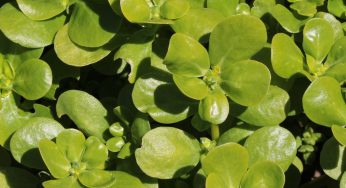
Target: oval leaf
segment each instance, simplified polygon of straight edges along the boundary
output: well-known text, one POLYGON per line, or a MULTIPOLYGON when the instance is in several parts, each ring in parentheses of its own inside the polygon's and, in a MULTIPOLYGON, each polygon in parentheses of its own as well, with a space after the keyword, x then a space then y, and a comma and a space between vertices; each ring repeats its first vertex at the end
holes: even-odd
POLYGON ((58 30, 64 24, 66 16, 62 15, 58 16, 48 20, 40 21, 36 21, 32 20, 26 16, 12 3, 8 3, 0 8, 0 28, 7 38, 8 38, 12 41, 21 45, 22 46, 30 48, 38 48, 47 46, 53 43, 54 36, 58 30))
POLYGON ((173 75, 173 78, 174 82, 182 93, 186 96, 196 100, 200 100, 207 96, 209 91, 208 87, 204 81, 198 78, 194 78, 188 77, 183 76, 173 75))
POLYGON ((237 103, 244 106, 249 106, 258 104, 266 95, 266 94, 269 89, 271 77, 270 72, 267 67, 263 64, 259 62, 251 60, 247 60, 227 65, 221 66, 221 81, 220 86, 231 99, 237 103))
POLYGON ((84 162, 86 165, 87 169, 104 169, 105 167, 105 163, 108 158, 108 151, 106 145, 103 144, 98 138, 94 136, 91 136, 86 140, 85 145, 85 149, 83 155, 81 159, 81 162, 84 162))
POLYGON ((252 56, 256 54, 259 50, 263 48, 266 43, 267 39, 267 35, 266 28, 263 22, 258 18, 253 16, 245 15, 236 15, 229 18, 223 21, 216 26, 212 32, 210 36, 210 42, 209 49, 211 64, 216 65, 222 63, 230 63, 242 60, 248 59, 252 56))
MULTIPOLYGON (((216 175, 221 179, 217 182, 224 182, 225 187, 239 187, 241 180, 243 176, 246 172, 248 167, 249 157, 247 150, 242 146, 238 144, 234 143, 228 143, 217 147, 210 151, 207 155, 202 161, 202 167, 207 176, 214 174, 216 175)), ((208 178, 207 181, 208 183, 208 178)))
POLYGON ((40 169, 44 169, 45 167, 44 163, 40 155, 38 148, 39 141, 43 139, 48 139, 50 140, 54 138, 64 129, 59 123, 52 119, 44 118, 36 117, 38 118, 31 118, 23 127, 16 131, 14 135, 12 136, 10 144, 11 152, 14 158, 20 163, 28 167, 33 168, 40 169))
POLYGON ((284 186, 285 181, 285 177, 284 173, 280 167, 275 163, 268 161, 263 161, 257 163, 251 167, 250 168, 247 173, 243 178, 241 187, 244 188, 255 188, 253 187, 260 188, 283 188, 284 186))
POLYGON ((13 90, 17 93, 21 95, 25 98, 31 100, 35 100, 40 98, 44 96, 49 90, 52 84, 53 77, 51 69, 49 65, 45 62, 41 60, 37 59, 32 59, 24 62, 17 67, 15 74, 15 78, 13 84, 13 90))
POLYGON ((250 158, 249 164, 251 166, 258 162, 265 161, 270 161, 274 162, 280 166, 285 172, 293 161, 296 155, 296 142, 294 136, 287 130, 278 126, 274 127, 264 127, 255 131, 246 141, 244 146, 248 149, 250 158), (281 148, 285 148, 284 150, 281 148))
POLYGON ((149 176, 162 179, 169 179, 179 177, 184 174, 188 172, 198 164, 200 156, 200 149, 199 142, 194 138, 185 132, 176 128, 168 127, 158 127, 148 132, 144 136, 142 140, 142 147, 135 151, 136 160, 139 166, 143 172, 149 176))
POLYGON ((102 187, 106 186, 108 187, 115 179, 112 172, 103 170, 84 170, 79 174, 78 179, 81 183, 82 184, 87 187, 102 187))
POLYGON ((65 154, 67 159, 72 163, 76 163, 80 161, 82 155, 85 149, 85 138, 83 134, 83 133, 78 130, 74 129, 65 129, 57 136, 56 140, 56 144, 59 149, 65 154))
POLYGON ((303 96, 303 106, 305 114, 314 122, 318 124, 326 126, 337 125, 346 125, 346 106, 345 102, 341 93, 341 88, 338 82, 334 79, 330 77, 320 77, 313 81, 312 83, 305 92, 303 96))
POLYGON ((276 74, 283 78, 287 79, 298 73, 302 72, 304 69, 304 57, 301 51, 298 46, 294 43, 293 39, 288 36, 288 35, 281 33, 279 33, 274 36, 272 40, 271 57, 272 67, 276 74))
POLYGON ((346 129, 342 127, 335 125, 334 124, 331 128, 334 137, 341 145, 346 146, 346 129))
POLYGON ((166 65, 168 70, 174 74, 182 76, 193 77, 199 77, 204 76, 210 67, 209 57, 207 51, 199 42, 192 38, 184 34, 175 33, 171 38, 168 49, 168 51, 164 60, 164 64, 166 65))
POLYGON ((68 0, 45 0, 41 1, 31 0, 17 0, 18 5, 21 11, 32 20, 45 20, 53 17, 59 14, 65 10, 68 4, 68 0))
POLYGON ((227 118, 229 113, 229 104, 227 98, 222 91, 218 90, 214 90, 208 95, 200 101, 198 111, 200 118, 205 121, 209 122, 216 125, 223 123, 227 118))
POLYGON ((76 124, 79 129, 89 135, 95 136, 99 138, 103 141, 109 135, 105 134, 108 133, 109 124, 106 119, 107 114, 107 110, 103 106, 96 98, 89 94, 83 91, 75 90, 68 90, 59 96, 56 106, 57 115, 60 117, 65 114, 76 124))

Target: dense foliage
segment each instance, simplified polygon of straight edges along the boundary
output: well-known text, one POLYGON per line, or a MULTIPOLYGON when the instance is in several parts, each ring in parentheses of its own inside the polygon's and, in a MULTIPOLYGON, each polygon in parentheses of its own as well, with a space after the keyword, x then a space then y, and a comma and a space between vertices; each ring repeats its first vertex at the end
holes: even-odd
POLYGON ((346 187, 346 83, 346 13, 346 5, 343 0, 257 0, 251 1, 235 0, 30 0, 1 0, 0 11, 0 187, 5 188, 159 188, 293 188, 346 187))

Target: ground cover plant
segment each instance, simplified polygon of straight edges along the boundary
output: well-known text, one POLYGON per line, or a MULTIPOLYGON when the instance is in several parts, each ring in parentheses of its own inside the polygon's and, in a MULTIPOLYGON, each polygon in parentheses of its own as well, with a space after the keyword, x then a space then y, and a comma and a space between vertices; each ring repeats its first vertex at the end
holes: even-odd
POLYGON ((11 188, 191 188, 346 188, 346 54, 346 4, 341 0, 257 0, 251 1, 235 0, 42 0, 1 0, 0 8, 0 188, 11 188))

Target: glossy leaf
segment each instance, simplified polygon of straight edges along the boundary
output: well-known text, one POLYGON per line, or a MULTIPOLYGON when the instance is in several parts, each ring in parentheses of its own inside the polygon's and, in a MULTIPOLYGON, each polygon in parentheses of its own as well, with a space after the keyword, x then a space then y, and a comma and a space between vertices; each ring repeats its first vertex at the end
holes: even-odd
POLYGON ((227 17, 228 16, 234 15, 236 13, 238 2, 239 4, 239 0, 208 0, 207 3, 207 7, 210 8, 220 11, 223 15, 227 17))
MULTIPOLYGON (((233 143, 229 143, 217 147, 210 151, 204 159, 202 159, 202 167, 207 176, 214 174, 221 178, 217 181, 220 187, 223 183, 227 187, 239 187, 241 180, 243 176, 246 172, 248 167, 249 157, 247 150, 242 146, 238 144, 233 143)), ((215 180, 209 180, 210 181, 215 181, 219 178, 214 177, 215 180)), ((207 179, 207 184, 208 186, 208 177, 207 179)), ((209 186, 210 188, 213 186, 209 186)))
POLYGON ((334 33, 334 37, 335 39, 339 39, 345 36, 344 35, 344 34, 341 22, 332 15, 332 14, 324 12, 319 12, 314 16, 317 18, 322 18, 328 22, 333 28, 334 33))
POLYGON ((181 92, 186 96, 196 100, 201 100, 207 96, 208 94, 208 87, 204 81, 198 78, 194 78, 188 77, 183 76, 173 75, 173 78, 174 82, 181 92))
POLYGON ((86 140, 85 145, 85 149, 82 156, 81 161, 82 162, 86 163, 86 168, 89 169, 104 169, 105 167, 105 163, 108 158, 108 152, 107 148, 97 137, 91 136, 86 140))
POLYGON ((43 139, 39 141, 38 146, 41 156, 46 165, 53 177, 58 178, 64 178, 70 175, 71 164, 70 163, 64 154, 58 147, 55 143, 47 139, 43 139))
POLYGON ((40 98, 44 96, 49 90, 52 84, 53 75, 51 70, 48 64, 42 60, 36 59, 32 59, 24 62, 17 67, 13 84, 13 90, 17 93, 21 95, 25 98, 31 100, 35 100, 40 98))
POLYGON ((87 187, 99 187, 108 186, 114 181, 116 181, 112 173, 113 172, 102 170, 84 170, 86 171, 82 171, 79 175, 78 178, 81 183, 82 184, 87 187))
POLYGON ((318 124, 326 126, 337 125, 346 125, 346 106, 345 102, 341 93, 341 89, 339 83, 334 79, 330 77, 320 77, 315 80, 308 88, 305 92, 303 98, 303 106, 305 114, 314 122, 318 124))
POLYGON ((330 0, 326 3, 328 3, 327 6, 329 12, 340 18, 343 18, 344 20, 345 16, 346 8, 345 4, 343 0, 330 0))
POLYGON ((26 121, 30 118, 31 118, 32 114, 28 113, 26 113, 17 107, 16 104, 13 94, 11 94, 5 97, 0 97, 0 131, 0 145, 3 146, 9 150, 10 149, 10 145, 9 145, 12 134, 18 129, 24 126, 26 121))
POLYGON ((305 53, 311 56, 315 59, 317 64, 321 63, 327 55, 332 46, 334 42, 334 34, 332 26, 326 21, 324 19, 316 18, 308 21, 305 25, 303 32, 303 46, 305 53))
POLYGON ((346 58, 346 37, 343 37, 341 38, 335 42, 330 51, 328 55, 327 59, 325 63, 325 65, 330 66, 340 63, 344 63, 344 62, 346 58))
POLYGON ((21 11, 32 20, 44 20, 49 19, 59 14, 65 10, 68 4, 68 0, 46 0, 42 1, 28 0, 17 0, 18 5, 21 11))
POLYGON ((208 53, 206 49, 199 43, 194 39, 186 35, 177 33, 171 37, 168 49, 164 62, 167 67, 169 71, 176 75, 191 77, 197 77, 204 76, 209 69, 210 65, 208 53))
POLYGON ((66 129, 59 133, 59 134, 56 139, 56 144, 60 151, 62 151, 66 157, 71 163, 75 163, 79 162, 84 152, 85 146, 84 147, 85 142, 85 138, 83 134, 83 133, 78 130, 74 129, 66 129))
POLYGON ((99 47, 104 45, 110 41, 116 34, 121 24, 121 18, 114 13, 107 2, 92 3, 87 1, 77 1, 74 6, 69 22, 68 27, 68 34, 71 40, 75 43, 81 46, 88 47, 99 47), (87 22, 84 20, 88 20, 87 22))
POLYGON ((131 22, 145 22, 151 19, 151 12, 149 7, 146 1, 144 0, 120 0, 121 10, 125 17, 131 22))
POLYGON ((196 166, 199 161, 200 155, 200 147, 198 141, 194 138, 185 132, 176 128, 168 127, 159 127, 150 131, 145 134, 142 140, 142 147, 136 150, 135 154, 137 163, 143 172, 149 176, 158 178, 163 179, 169 179, 173 178, 178 177, 190 171, 194 167, 196 166))
POLYGON ((28 171, 20 168, 14 167, 1 167, 0 170, 0 184, 2 188, 19 188, 23 187, 30 188, 36 188, 38 187, 40 183, 37 177, 33 175, 28 171))
POLYGON ((286 115, 288 110, 289 97, 288 93, 284 90, 278 87, 274 86, 270 86, 269 90, 265 98, 261 100, 259 104, 245 108, 241 106, 231 105, 231 114, 235 115, 238 118, 252 125, 261 126, 273 126, 278 125, 286 119, 286 115))
POLYGON ((237 122, 236 125, 223 133, 218 140, 218 145, 220 145, 228 143, 233 142, 237 143, 242 144, 245 142, 246 138, 255 132, 255 131, 260 128, 257 126, 250 125, 243 122, 237 122))
POLYGON ((280 4, 276 4, 270 12, 272 16, 276 19, 285 30, 291 33, 298 33, 300 30, 301 26, 303 26, 305 22, 305 19, 301 19, 297 18, 294 14, 287 9, 287 8, 280 4))
POLYGON ((244 188, 254 188, 252 187, 261 188, 283 188, 284 186, 285 181, 285 177, 284 173, 280 167, 275 163, 268 161, 261 161, 263 162, 259 162, 254 165, 250 167, 247 173, 243 178, 241 187, 244 188))
POLYGON ((346 129, 342 127, 336 125, 332 125, 331 129, 334 137, 341 145, 345 146, 346 144, 346 129))
POLYGON ((222 188, 227 187, 222 179, 215 173, 211 173, 211 175, 210 173, 206 179, 205 186, 207 188, 222 188))
POLYGON ((26 122, 25 126, 16 131, 14 135, 12 136, 10 146, 12 154, 15 160, 24 165, 31 168, 44 169, 45 167, 44 163, 41 157, 38 149, 38 145, 41 139, 53 139, 64 129, 59 123, 52 119, 46 118, 42 118, 36 117, 38 118, 32 118, 26 122))
POLYGON ((220 72, 221 81, 220 86, 231 99, 237 103, 244 106, 249 106, 258 104, 265 96, 269 88, 271 77, 270 73, 267 67, 259 62, 251 60, 246 60, 233 63, 228 65, 224 64, 221 68, 221 74, 220 72))
POLYGON ((85 188, 85 186, 81 185, 76 177, 72 176, 68 176, 70 177, 62 178, 63 179, 49 180, 42 183, 42 184, 44 188, 58 188, 62 187, 71 188, 85 188))
POLYGON ((142 137, 148 132, 151 130, 150 121, 149 123, 149 118, 148 116, 144 114, 141 114, 136 116, 131 125, 131 138, 134 143, 138 145, 140 145, 142 141, 142 137))
POLYGON ((190 9, 188 13, 179 19, 174 22, 171 26, 174 30, 174 31, 178 33, 182 33, 187 35, 202 43, 208 42, 209 40, 209 35, 216 25, 220 22, 226 18, 218 11, 213 9, 207 8, 197 8, 195 9, 190 9), (195 23, 199 23, 200 24, 195 24, 195 23))
POLYGON ((110 43, 105 46, 98 48, 87 48, 79 46, 72 42, 68 35, 68 25, 65 25, 58 31, 56 36, 54 40, 54 48, 56 53, 60 60, 69 65, 79 67, 84 66, 95 63, 99 61, 108 55, 114 47, 115 47, 119 44, 114 45, 110 43))
POLYGON ((125 143, 123 138, 121 137, 114 137, 112 138, 108 140, 107 139, 106 145, 109 151, 114 152, 119 152, 124 145, 125 143))
POLYGON ((202 120, 209 122, 216 125, 220 124, 224 122, 228 116, 229 112, 229 104, 227 98, 221 90, 214 90, 199 102, 198 113, 202 120))
POLYGON ((210 43, 209 48, 210 60, 212 65, 223 64, 228 64, 236 62, 242 60, 248 59, 260 50, 266 43, 267 39, 267 35, 265 26, 263 22, 258 18, 252 16, 246 15, 236 15, 229 18, 223 21, 216 26, 212 32, 210 36, 210 43))
POLYGON ((23 47, 15 43, 8 39, 7 38, 1 31, 0 34, 0 52, 11 66, 12 66, 15 71, 17 67, 17 66, 26 61, 26 60, 39 58, 42 54, 43 50, 43 48, 32 49, 23 47))
POLYGON ((186 119, 191 113, 193 101, 190 99, 184 96, 174 84, 172 79, 170 75, 164 72, 159 71, 144 75, 137 80, 134 86, 132 97, 134 104, 139 111, 146 113, 146 112, 155 120, 161 123, 172 123, 180 121, 186 119))
POLYGON ((136 177, 124 172, 120 171, 115 171, 114 170, 113 175, 115 179, 115 180, 112 185, 111 188, 153 188, 155 187, 151 187, 143 185, 140 180, 136 177))
POLYGON ((296 11, 297 11, 297 13, 303 16, 307 16, 311 17, 315 15, 317 11, 316 4, 314 2, 306 1, 297 1, 290 5, 290 8, 296 11))
POLYGON ((330 177, 336 180, 340 179, 343 173, 345 172, 346 168, 346 164, 343 162, 345 157, 345 147, 339 144, 337 140, 333 137, 331 138, 325 142, 321 151, 320 158, 320 164, 325 174, 326 174, 330 177))
POLYGON ((110 125, 109 124, 106 119, 107 114, 107 110, 103 106, 96 98, 89 94, 83 91, 75 90, 69 90, 60 95, 57 102, 56 107, 57 115, 60 117, 65 114, 76 124, 79 129, 89 135, 92 135, 97 137, 103 141, 108 136, 106 133, 110 125), (72 106, 69 104, 75 104, 72 106))
POLYGON ((324 72, 323 76, 326 76, 331 77, 338 81, 340 83, 346 81, 346 63, 338 63, 331 66, 324 72))
POLYGON ((65 20, 65 16, 61 15, 48 20, 42 21, 36 21, 32 20, 24 15, 13 3, 8 3, 1 7, 0 12, 0 28, 6 37, 8 37, 12 41, 21 45, 22 46, 30 48, 38 48, 47 46, 53 43, 54 36, 60 27, 64 24, 65 20))
POLYGON ((290 165, 293 161, 296 155, 296 142, 294 136, 287 130, 278 126, 272 127, 264 127, 255 131, 246 141, 244 146, 246 147, 249 152, 249 157, 250 155, 249 161, 250 167, 259 162, 264 161, 271 161, 279 165, 283 171, 286 171, 290 165), (284 150, 281 148, 285 148, 284 150))
POLYGON ((279 33, 274 36, 272 40, 271 56, 271 60, 273 68, 276 74, 282 77, 287 79, 298 73, 300 73, 305 70, 304 69, 304 57, 300 49, 299 48, 290 37, 285 34, 281 33, 279 33))

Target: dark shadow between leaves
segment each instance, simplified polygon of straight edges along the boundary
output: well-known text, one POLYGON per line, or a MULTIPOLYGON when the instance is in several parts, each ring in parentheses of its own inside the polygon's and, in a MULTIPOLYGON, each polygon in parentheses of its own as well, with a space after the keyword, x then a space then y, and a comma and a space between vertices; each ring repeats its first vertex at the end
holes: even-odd
POLYGON ((35 167, 36 168, 42 169, 46 169, 46 167, 45 163, 44 163, 38 148, 33 148, 24 153, 21 159, 21 162, 24 164, 29 164, 35 167))
POLYGON ((195 166, 187 166, 183 167, 179 169, 176 171, 175 170, 174 177, 179 177, 186 174, 191 171, 194 167, 195 166))

